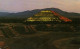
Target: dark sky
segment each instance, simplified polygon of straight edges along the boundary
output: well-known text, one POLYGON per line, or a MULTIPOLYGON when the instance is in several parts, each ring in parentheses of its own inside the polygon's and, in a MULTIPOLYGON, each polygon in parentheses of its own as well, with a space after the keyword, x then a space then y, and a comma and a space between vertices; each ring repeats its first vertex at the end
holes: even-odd
POLYGON ((58 8, 65 11, 74 12, 80 13, 80 0, 0 0, 0 12, 19 12, 29 10, 37 9, 50 8, 55 7, 53 8, 58 8))

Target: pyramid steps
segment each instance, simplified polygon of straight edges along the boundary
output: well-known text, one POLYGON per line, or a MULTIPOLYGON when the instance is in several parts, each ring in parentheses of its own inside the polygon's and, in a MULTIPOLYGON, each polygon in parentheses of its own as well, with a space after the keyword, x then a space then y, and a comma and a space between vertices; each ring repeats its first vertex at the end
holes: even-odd
POLYGON ((27 23, 35 23, 33 24, 40 23, 57 23, 66 22, 64 23, 68 22, 72 22, 73 21, 59 14, 54 11, 48 10, 43 10, 45 11, 40 11, 40 12, 36 14, 31 17, 27 18, 28 19, 24 21, 27 23))

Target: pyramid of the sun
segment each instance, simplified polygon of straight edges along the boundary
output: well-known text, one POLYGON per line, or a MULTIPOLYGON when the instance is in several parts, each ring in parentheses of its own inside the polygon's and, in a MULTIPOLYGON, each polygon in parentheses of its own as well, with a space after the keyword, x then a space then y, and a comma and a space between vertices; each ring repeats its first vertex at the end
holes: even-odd
POLYGON ((50 22, 48 21, 52 22, 56 21, 57 22, 62 22, 62 21, 66 22, 70 22, 73 21, 69 19, 63 16, 62 16, 54 11, 48 10, 43 10, 45 11, 40 11, 40 12, 36 14, 31 17, 27 18, 27 20, 25 21, 30 22, 48 22, 46 21, 50 22))

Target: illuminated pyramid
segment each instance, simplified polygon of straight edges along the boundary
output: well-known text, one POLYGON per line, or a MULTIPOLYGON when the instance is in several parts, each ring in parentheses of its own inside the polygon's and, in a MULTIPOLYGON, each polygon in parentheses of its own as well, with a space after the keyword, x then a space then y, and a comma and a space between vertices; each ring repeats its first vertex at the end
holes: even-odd
POLYGON ((48 10, 43 10, 45 11, 40 11, 40 12, 36 14, 31 17, 27 18, 26 22, 69 22, 73 21, 69 19, 63 16, 62 16, 54 11, 48 10))

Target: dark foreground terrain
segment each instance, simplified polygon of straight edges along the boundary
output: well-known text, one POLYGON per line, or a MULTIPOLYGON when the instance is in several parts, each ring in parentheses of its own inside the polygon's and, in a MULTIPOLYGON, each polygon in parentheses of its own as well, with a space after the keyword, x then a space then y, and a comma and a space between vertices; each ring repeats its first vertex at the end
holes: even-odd
POLYGON ((0 26, 0 39, 1 37, 0 41, 1 41, 5 42, 5 46, 1 46, 4 48, 8 47, 10 49, 79 49, 80 47, 80 25, 79 24, 75 26, 76 25, 70 24, 43 24, 29 25, 24 24, 20 23, 1 23, 0 26))

